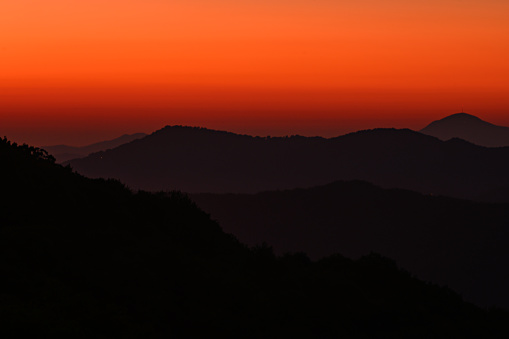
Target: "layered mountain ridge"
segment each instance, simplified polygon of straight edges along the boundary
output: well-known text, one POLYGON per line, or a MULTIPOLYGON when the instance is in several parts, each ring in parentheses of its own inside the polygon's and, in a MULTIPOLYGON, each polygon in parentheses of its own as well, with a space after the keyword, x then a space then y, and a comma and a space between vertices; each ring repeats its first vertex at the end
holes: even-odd
POLYGON ((338 180, 365 180, 387 188, 404 188, 424 193, 488 201, 509 201, 509 148, 487 148, 456 140, 442 141, 437 138, 406 129, 376 129, 357 132, 334 138, 306 137, 299 136, 264 138, 198 128, 178 126, 168 126, 144 138, 107 151, 96 153, 82 159, 76 159, 68 163, 76 170, 86 176, 119 179, 131 188, 157 191, 175 189, 192 193, 204 192, 223 193, 252 193, 268 190, 315 186, 338 180))
POLYGON ((41 147, 54 156, 57 162, 61 163, 73 159, 85 157, 92 153, 114 148, 132 141, 138 139, 145 137, 148 134, 142 133, 137 133, 133 134, 125 134, 117 138, 111 140, 103 141, 84 146, 53 145, 41 147))
POLYGON ((267 245, 249 249, 222 231, 219 226, 186 197, 177 192, 153 194, 145 192, 134 193, 117 181, 85 178, 73 172, 71 168, 56 165, 53 158, 41 149, 13 144, 0 138, 0 183, 6 199, 0 206, 0 265, 2 269, 0 315, 0 334, 4 337, 23 337, 180 338, 266 338, 288 336, 306 338, 363 338, 380 337, 403 338, 423 336, 438 338, 505 338, 508 334, 509 315, 506 311, 481 309, 464 301, 450 289, 419 281, 387 258, 373 253, 355 261, 337 254, 313 263, 302 253, 276 257, 267 245))
POLYGON ((272 245, 277 253, 304 251, 316 259, 338 252, 349 257, 357 258, 372 251, 393 258, 420 278, 449 286, 454 286, 466 299, 485 306, 500 306, 509 307, 509 294, 506 287, 509 283, 509 274, 506 268, 509 263, 509 204, 490 204, 426 195, 399 189, 383 189, 366 182, 356 181, 346 182, 342 181, 310 188, 263 192, 255 194, 197 194, 190 196, 198 205, 220 223, 225 231, 233 234, 242 242, 252 245, 265 242, 272 245))

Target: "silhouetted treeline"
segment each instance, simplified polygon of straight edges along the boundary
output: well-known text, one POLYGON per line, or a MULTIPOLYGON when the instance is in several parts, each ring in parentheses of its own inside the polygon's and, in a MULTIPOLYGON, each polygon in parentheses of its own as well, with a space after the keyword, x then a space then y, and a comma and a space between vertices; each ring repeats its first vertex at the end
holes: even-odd
POLYGON ((253 193, 267 190, 288 189, 321 185, 338 180, 364 180, 388 188, 404 188, 428 194, 443 195, 483 201, 509 201, 509 148, 487 148, 474 145, 459 139, 445 141, 410 130, 380 129, 361 131, 330 139, 298 136, 270 138, 255 137, 205 129, 177 126, 168 126, 144 138, 105 152, 95 153, 85 158, 72 160, 71 164, 75 170, 89 177, 116 178, 133 188, 156 191, 177 189, 188 193, 253 193))
POLYGON ((453 291, 417 280, 389 259, 373 253, 355 261, 336 255, 314 262, 301 253, 276 257, 270 247, 263 245, 250 249, 222 231, 220 227, 185 196, 177 192, 165 194, 133 193, 117 181, 87 179, 60 165, 39 149, 11 144, 3 138, 0 143, 2 203, 0 213, 0 333, 1 337, 129 338, 208 337, 263 338, 297 337, 320 338, 479 338, 505 338, 508 333, 509 315, 504 311, 486 311, 465 302, 453 291))

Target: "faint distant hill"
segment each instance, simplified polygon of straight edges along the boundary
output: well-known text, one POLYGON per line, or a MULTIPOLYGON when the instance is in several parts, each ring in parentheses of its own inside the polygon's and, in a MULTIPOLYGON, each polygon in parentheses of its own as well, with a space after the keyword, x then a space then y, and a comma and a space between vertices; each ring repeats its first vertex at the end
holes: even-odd
POLYGON ((78 147, 65 145, 43 146, 42 148, 48 151, 52 155, 56 158, 57 162, 61 163, 72 159, 84 157, 92 153, 102 151, 120 146, 120 145, 131 142, 131 141, 145 137, 147 135, 144 133, 137 133, 135 134, 126 134, 114 139, 100 142, 85 146, 78 147))
POLYGON ((355 258, 373 251, 392 258, 422 279, 450 286, 460 292, 468 300, 484 305, 495 305, 509 307, 509 270, 509 204, 474 203, 470 201, 425 195, 405 190, 386 190, 365 182, 338 182, 314 188, 264 192, 252 195, 246 194, 198 194, 190 196, 198 205, 220 223, 225 231, 233 234, 242 242, 253 245, 265 242, 274 247, 276 253, 305 251, 313 258, 319 258, 337 252, 355 258))
POLYGON ((509 127, 498 126, 482 120, 475 116, 465 113, 457 113, 431 123, 419 132, 429 135, 434 136, 442 140, 448 140, 452 138, 459 138, 481 146, 492 147, 498 147, 509 146, 509 127))
POLYGON ((474 145, 459 139, 445 141, 410 130, 382 129, 362 131, 330 139, 298 136, 270 138, 255 137, 208 129, 177 126, 168 126, 146 137, 104 152, 94 153, 85 158, 72 160, 70 164, 77 171, 90 177, 117 178, 134 189, 157 190, 175 189, 193 193, 201 192, 252 193, 267 190, 307 187, 324 184, 337 180, 365 180, 386 187, 406 188, 420 192, 475 199, 509 201, 509 148, 487 148, 474 145))

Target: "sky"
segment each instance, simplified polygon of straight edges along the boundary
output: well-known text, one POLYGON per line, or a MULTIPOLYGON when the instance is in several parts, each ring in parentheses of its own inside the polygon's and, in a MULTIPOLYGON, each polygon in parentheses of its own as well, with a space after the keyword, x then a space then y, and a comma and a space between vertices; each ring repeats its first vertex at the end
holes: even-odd
POLYGON ((127 133, 152 132, 166 125, 192 125, 256 135, 311 135, 334 136, 361 129, 387 127, 420 129, 432 121, 463 110, 496 124, 509 125, 509 1, 503 0, 235 0, 17 0, 0 2, 0 133, 16 141, 37 145, 60 144, 82 145, 127 133))

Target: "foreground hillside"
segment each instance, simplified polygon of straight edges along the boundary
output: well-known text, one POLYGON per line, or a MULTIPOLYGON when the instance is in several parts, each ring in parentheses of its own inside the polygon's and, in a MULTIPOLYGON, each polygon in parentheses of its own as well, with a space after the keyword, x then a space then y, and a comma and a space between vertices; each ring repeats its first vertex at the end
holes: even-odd
POLYGON ((164 194, 133 193, 116 181, 92 180, 73 173, 71 169, 56 165, 53 158, 35 148, 13 145, 4 139, 0 141, 0 184, 5 198, 0 211, 0 264, 2 275, 0 282, 0 334, 4 337, 129 338, 207 337, 264 338, 278 337, 405 338, 428 337, 436 338, 467 337, 502 338, 507 336, 508 313, 500 311, 485 311, 464 302, 451 290, 422 282, 396 267, 391 260, 372 254, 355 261, 336 255, 312 263, 303 253, 276 258, 268 247, 247 248, 225 233, 189 200, 178 193, 164 194))
POLYGON ((268 190, 315 186, 338 180, 365 180, 388 188, 397 187, 423 192, 478 200, 509 201, 509 148, 490 149, 474 145, 458 139, 445 141, 410 130, 380 129, 358 132, 331 139, 302 137, 298 136, 283 138, 263 138, 190 127, 168 126, 144 138, 105 152, 95 153, 84 159, 77 159, 71 162, 73 168, 88 177, 116 178, 133 188, 149 190, 169 190, 176 189, 192 193, 204 192, 225 193, 251 193, 268 190))
POLYGON ((266 242, 273 246, 277 253, 292 251, 304 251, 315 259, 339 252, 346 256, 356 258, 374 251, 394 259, 404 267, 421 278, 450 286, 461 293, 466 299, 482 305, 495 305, 509 307, 509 270, 509 204, 489 204, 425 195, 410 191, 382 189, 367 182, 337 182, 313 188, 266 192, 252 195, 246 194, 204 194, 192 195, 192 199, 222 225, 224 230, 233 234, 241 241, 251 245, 266 242))

